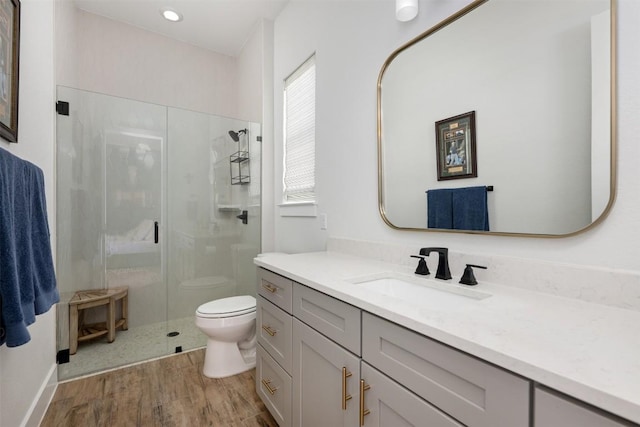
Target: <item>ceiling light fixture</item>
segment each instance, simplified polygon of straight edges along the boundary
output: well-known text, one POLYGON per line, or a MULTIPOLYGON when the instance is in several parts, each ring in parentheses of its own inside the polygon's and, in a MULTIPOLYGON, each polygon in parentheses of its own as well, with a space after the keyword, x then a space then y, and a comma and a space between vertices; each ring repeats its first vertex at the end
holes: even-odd
POLYGON ((396 17, 398 21, 404 22, 409 21, 413 19, 417 16, 418 12, 418 0, 396 0, 396 17))
POLYGON ((183 20, 183 18, 182 14, 173 9, 169 8, 164 8, 160 10, 161 15, 167 20, 171 22, 178 22, 183 20))

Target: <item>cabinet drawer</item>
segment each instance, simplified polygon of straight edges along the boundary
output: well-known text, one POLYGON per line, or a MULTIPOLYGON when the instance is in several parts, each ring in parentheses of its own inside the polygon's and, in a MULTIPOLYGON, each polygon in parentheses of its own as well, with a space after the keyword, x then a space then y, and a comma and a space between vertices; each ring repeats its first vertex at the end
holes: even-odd
POLYGON ((578 426, 583 427, 611 427, 638 426, 636 425, 587 406, 587 405, 569 398, 566 398, 554 392, 536 387, 535 392, 534 427, 578 426))
POLYGON ((292 349, 292 316, 277 307, 259 295, 257 309, 257 323, 258 341, 280 366, 284 368, 289 373, 291 373, 292 349))
POLYGON ((268 300, 288 313, 292 313, 292 282, 291 280, 267 270, 258 267, 258 293, 268 300))
POLYGON ((280 427, 291 427, 291 404, 292 398, 291 387, 292 385, 291 378, 264 349, 259 343, 256 349, 256 390, 265 405, 280 427))
POLYGON ((529 397, 530 383, 526 380, 395 324, 367 313, 363 313, 363 359, 443 411, 470 427, 493 427, 497 426, 524 427, 529 426, 529 397))
POLYGON ((361 352, 360 336, 361 324, 361 313, 359 309, 302 285, 295 283, 294 287, 293 300, 294 298, 293 310, 294 316, 358 356, 361 352))
POLYGON ((364 417, 365 426, 378 427, 413 426, 446 427, 465 427, 459 423, 397 383, 363 362, 361 370, 361 377, 370 388, 365 390, 364 409, 371 411, 364 417))

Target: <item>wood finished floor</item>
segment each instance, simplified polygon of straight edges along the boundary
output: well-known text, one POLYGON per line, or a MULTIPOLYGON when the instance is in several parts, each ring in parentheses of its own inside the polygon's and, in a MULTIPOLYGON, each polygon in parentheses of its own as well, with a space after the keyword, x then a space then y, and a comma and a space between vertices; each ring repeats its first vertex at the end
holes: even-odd
POLYGON ((182 426, 186 427, 215 426, 248 427, 278 427, 255 392, 255 370, 224 379, 209 379, 202 374, 204 353, 203 349, 60 384, 44 417, 41 427, 85 427, 156 426, 165 427, 182 426))

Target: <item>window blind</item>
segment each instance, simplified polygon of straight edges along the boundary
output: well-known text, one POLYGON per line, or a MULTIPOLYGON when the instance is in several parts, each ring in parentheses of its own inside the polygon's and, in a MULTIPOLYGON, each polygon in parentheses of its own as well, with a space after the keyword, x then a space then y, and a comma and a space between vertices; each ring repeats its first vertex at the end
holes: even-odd
POLYGON ((316 79, 315 70, 315 56, 312 56, 285 80, 284 101, 284 202, 291 202, 315 201, 315 83, 316 79))

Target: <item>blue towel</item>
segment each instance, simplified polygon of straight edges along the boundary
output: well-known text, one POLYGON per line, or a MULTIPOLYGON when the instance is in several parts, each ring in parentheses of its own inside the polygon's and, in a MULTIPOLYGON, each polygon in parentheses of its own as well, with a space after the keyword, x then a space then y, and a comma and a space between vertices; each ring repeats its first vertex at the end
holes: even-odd
POLYGON ((26 327, 36 321, 35 316, 49 310, 51 306, 59 301, 59 297, 54 271, 44 189, 44 174, 38 167, 13 155, 6 150, 0 149, 0 299, 1 303, 0 328, 0 345, 6 342, 8 347, 14 347, 27 343, 31 337, 26 327))
POLYGON ((487 191, 485 186, 480 186, 476 187, 471 187, 455 189, 452 193, 453 229, 489 231, 489 223, 487 203, 487 191))
POLYGON ((487 203, 487 191, 485 186, 480 186, 476 187, 470 187, 450 189, 427 190, 427 194, 428 228, 441 229, 476 230, 489 231, 489 223, 487 203))
POLYGON ((445 229, 453 229, 453 216, 452 189, 437 189, 435 190, 428 190, 427 193, 428 228, 445 229))

